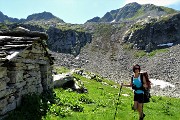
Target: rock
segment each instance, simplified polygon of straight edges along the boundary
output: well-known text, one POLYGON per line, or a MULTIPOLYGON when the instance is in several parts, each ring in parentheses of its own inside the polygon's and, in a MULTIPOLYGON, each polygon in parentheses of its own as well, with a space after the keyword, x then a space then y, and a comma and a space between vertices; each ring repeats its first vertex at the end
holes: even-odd
POLYGON ((73 30, 68 30, 63 32, 62 30, 52 27, 50 27, 47 32, 49 36, 49 38, 47 42, 49 47, 51 50, 52 51, 63 53, 70 53, 74 55, 75 56, 77 56, 80 52, 81 48, 86 45, 86 44, 91 42, 91 38, 92 39, 90 34, 88 33, 75 31, 73 30))
POLYGON ((7 68, 5 67, 0 67, 0 78, 1 78, 5 76, 7 76, 7 68))
POLYGON ((63 85, 64 84, 68 82, 69 81, 73 81, 74 79, 71 75, 67 74, 57 74, 59 75, 54 75, 53 78, 54 83, 54 87, 62 87, 63 85))

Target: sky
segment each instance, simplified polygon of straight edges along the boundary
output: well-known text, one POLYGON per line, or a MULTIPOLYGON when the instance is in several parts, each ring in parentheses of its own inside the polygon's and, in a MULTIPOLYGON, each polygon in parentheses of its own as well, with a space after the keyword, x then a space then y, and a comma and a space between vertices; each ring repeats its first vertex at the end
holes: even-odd
POLYGON ((150 4, 148 3, 154 4, 160 6, 164 6, 176 9, 176 10, 180 10, 180 0, 0 0, 0 10, 3 14, 8 16, 9 17, 17 18, 19 19, 23 18, 27 18, 28 15, 31 15, 35 13, 40 13, 46 11, 46 12, 50 12, 54 15, 60 18, 65 22, 67 23, 78 24, 82 24, 86 22, 88 20, 93 18, 97 16, 100 17, 104 17, 102 16, 106 14, 106 12, 110 12, 111 10, 115 10, 123 7, 126 3, 136 2, 140 4, 150 4))

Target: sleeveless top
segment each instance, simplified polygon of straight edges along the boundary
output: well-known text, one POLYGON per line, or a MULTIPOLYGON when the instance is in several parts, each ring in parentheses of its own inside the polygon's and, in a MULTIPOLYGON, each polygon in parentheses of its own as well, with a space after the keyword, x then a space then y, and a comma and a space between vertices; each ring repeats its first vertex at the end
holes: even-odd
MULTIPOLYGON (((138 88, 140 88, 142 85, 140 77, 140 76, 139 74, 138 78, 134 78, 133 76, 133 84, 138 88)), ((144 94, 144 91, 142 90, 135 90, 135 93, 140 94, 144 94)))

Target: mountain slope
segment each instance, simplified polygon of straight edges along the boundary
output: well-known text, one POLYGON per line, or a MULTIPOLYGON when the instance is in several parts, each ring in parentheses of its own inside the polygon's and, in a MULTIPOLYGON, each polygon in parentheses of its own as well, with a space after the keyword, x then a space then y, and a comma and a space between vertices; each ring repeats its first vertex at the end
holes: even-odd
POLYGON ((0 22, 18 22, 18 19, 17 18, 13 18, 9 17, 6 15, 4 15, 0 10, 0 22))
MULTIPOLYGON (((175 10, 170 8, 160 6, 156 6, 152 4, 147 4, 141 5, 135 2, 131 3, 130 3, 119 9, 110 11, 111 12, 107 12, 102 18, 100 18, 97 22, 115 22, 130 21, 140 19, 146 18, 147 16, 156 17, 160 16, 174 13, 179 12, 175 10)), ((89 22, 94 22, 96 21, 92 21, 93 19, 86 21, 89 22)))
MULTIPOLYGON (((42 31, 46 31, 49 36, 47 43, 49 47, 49 49, 57 53, 53 53, 56 59, 55 65, 61 66, 65 66, 71 68, 83 68, 89 71, 95 72, 115 81, 128 80, 132 73, 131 68, 134 63, 137 63, 141 65, 143 70, 147 70, 150 74, 150 78, 164 80, 172 83, 177 86, 174 88, 163 89, 163 93, 164 92, 170 93, 171 96, 176 97, 180 97, 180 88, 179 83, 180 73, 179 75, 180 67, 179 65, 180 61, 179 53, 180 55, 180 45, 178 45, 180 38, 179 33, 180 35, 180 14, 172 14, 162 17, 154 18, 148 17, 144 20, 141 14, 144 10, 145 11, 152 14, 153 5, 144 5, 144 9, 139 9, 141 5, 137 5, 135 8, 137 12, 133 14, 117 14, 121 10, 114 10, 106 14, 109 21, 113 18, 118 18, 118 16, 124 16, 124 21, 127 16, 133 18, 132 16, 135 14, 142 17, 142 19, 137 21, 129 22, 125 21, 120 23, 88 23, 83 25, 63 24, 55 24, 55 26, 51 25, 51 27, 43 28, 42 31), (169 43, 170 42, 174 43, 172 47, 166 49, 159 53, 160 50, 154 51, 158 45, 169 43), (143 51, 149 46, 149 42, 152 47, 148 53, 143 51), (78 29, 83 32, 77 32, 77 28, 78 29), (73 31, 72 28, 76 28, 73 31)), ((161 11, 158 15, 163 14, 162 10, 166 9, 167 13, 174 13, 170 9, 161 7, 156 10, 161 11)), ((47 22, 43 22, 38 18, 34 17, 29 20, 33 23, 34 19, 36 19, 41 22, 41 25, 38 24, 37 26, 42 26, 47 24, 47 22)), ((28 27, 29 24, 26 24, 27 28, 31 30, 40 30, 35 27, 30 26, 28 27)), ((121 11, 126 10, 126 12, 131 11, 131 8, 125 7, 129 9, 122 8, 121 11)), ((93 21, 97 21, 99 19, 98 17, 93 21)), ((2 25, 3 29, 7 27, 2 25)), ((106 21, 106 16, 103 20, 106 21)), ((132 6, 130 4, 126 6, 132 6)), ((131 20, 129 18, 125 20, 131 20)), ((158 89, 154 90, 158 92, 158 89)), ((133 7, 132 11, 135 9, 133 7)))
POLYGON ((42 24, 47 23, 65 23, 63 20, 55 16, 51 13, 49 12, 35 13, 31 15, 30 15, 25 19, 20 19, 20 20, 16 18, 12 18, 7 16, 8 15, 4 15, 1 11, 0 14, 0 22, 5 23, 9 22, 20 23, 42 23, 40 24, 44 23, 42 24))
POLYGON ((48 12, 43 12, 41 13, 36 13, 28 16, 26 20, 25 18, 25 22, 31 22, 29 21, 35 22, 42 21, 46 21, 51 22, 49 21, 56 23, 65 23, 63 20, 53 15, 52 13, 48 12))

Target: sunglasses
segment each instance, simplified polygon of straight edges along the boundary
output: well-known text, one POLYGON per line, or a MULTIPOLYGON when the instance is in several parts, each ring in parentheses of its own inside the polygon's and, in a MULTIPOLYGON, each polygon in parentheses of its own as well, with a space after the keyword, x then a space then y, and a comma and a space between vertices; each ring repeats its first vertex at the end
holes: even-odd
POLYGON ((141 69, 139 67, 135 67, 134 69, 141 69))

